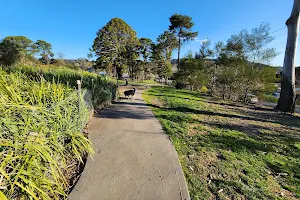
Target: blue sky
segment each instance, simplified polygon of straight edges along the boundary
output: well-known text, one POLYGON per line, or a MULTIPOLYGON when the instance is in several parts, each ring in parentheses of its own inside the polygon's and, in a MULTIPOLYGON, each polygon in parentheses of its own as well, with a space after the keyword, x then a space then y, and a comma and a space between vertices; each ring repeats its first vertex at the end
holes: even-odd
MULTIPOLYGON (((15 35, 22 35, 34 40, 43 39, 52 44, 54 53, 62 52, 66 58, 85 58, 91 46, 96 35, 97 30, 106 24, 111 18, 118 17, 126 21, 137 33, 138 37, 147 37, 153 40, 164 31, 168 29, 170 16, 175 13, 190 15, 195 23, 194 30, 199 32, 198 40, 202 40, 207 38, 211 40, 213 44, 218 41, 225 41, 233 34, 237 33, 243 29, 251 29, 257 27, 263 22, 268 22, 271 26, 271 32, 278 30, 285 27, 285 22, 289 16, 292 8, 293 0, 205 0, 192 0, 188 1, 170 0, 152 0, 148 1, 134 0, 117 0, 113 1, 93 0, 17 0, 1 0, 0 25, 0 38, 15 35)), ((282 65, 283 61, 287 31, 285 29, 271 34, 276 37, 271 46, 276 48, 281 54, 271 61, 273 65, 282 65)), ((193 41, 183 46, 182 57, 190 50, 194 52, 199 50, 200 42, 193 41)), ((297 59, 297 65, 300 65, 300 59, 297 59)), ((300 55, 298 50, 297 57, 300 55)), ((174 57, 177 55, 174 51, 174 57)))

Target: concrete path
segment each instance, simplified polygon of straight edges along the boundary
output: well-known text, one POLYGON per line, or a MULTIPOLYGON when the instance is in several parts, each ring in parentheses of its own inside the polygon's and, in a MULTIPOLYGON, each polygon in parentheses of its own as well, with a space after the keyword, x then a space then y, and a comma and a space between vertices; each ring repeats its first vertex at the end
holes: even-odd
POLYGON ((167 136, 163 131, 159 122, 154 116, 151 110, 142 99, 140 90, 136 92, 135 100, 124 100, 102 111, 99 116, 94 117, 90 126, 89 136, 96 149, 93 159, 88 158, 84 171, 79 181, 69 196, 69 200, 188 200, 190 199, 182 171, 176 151, 167 136))

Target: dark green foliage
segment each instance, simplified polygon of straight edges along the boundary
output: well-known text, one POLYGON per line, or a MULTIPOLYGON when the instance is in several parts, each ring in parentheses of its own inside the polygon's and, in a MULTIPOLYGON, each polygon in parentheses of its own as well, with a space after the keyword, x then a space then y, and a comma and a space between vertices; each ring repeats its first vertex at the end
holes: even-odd
POLYGON ((36 52, 36 47, 31 40, 23 36, 8 36, 1 41, 0 46, 0 63, 1 65, 10 66, 17 63, 22 60, 27 59, 31 59, 36 52))
POLYGON ((151 47, 153 43, 151 39, 147 38, 141 38, 139 39, 140 45, 140 53, 143 58, 144 62, 150 61, 149 60, 149 59, 151 55, 151 47))
POLYGON ((31 63, 35 63, 36 59, 35 60, 34 55, 39 52, 40 52, 41 58, 41 62, 45 64, 50 64, 50 60, 49 56, 53 57, 54 55, 51 51, 52 47, 50 43, 45 42, 47 41, 39 40, 35 43, 31 40, 23 36, 10 36, 5 38, 1 41, 0 46, 0 63, 1 65, 10 66, 19 63, 24 63, 28 62, 31 63))
POLYGON ((191 54, 186 58, 182 59, 180 63, 181 69, 176 75, 176 81, 179 84, 189 85, 192 91, 193 90, 198 90, 203 86, 207 85, 208 78, 206 74, 207 69, 203 60, 193 58, 191 54))
POLYGON ((196 53, 195 58, 200 59, 204 59, 210 57, 212 57, 214 54, 213 50, 211 49, 210 48, 211 43, 210 40, 206 40, 208 41, 203 41, 200 48, 199 53, 196 53))
POLYGON ((141 38, 139 39, 140 45, 140 54, 143 59, 143 61, 142 63, 138 61, 137 62, 136 64, 141 65, 139 69, 140 69, 139 71, 141 75, 140 75, 142 78, 142 80, 145 80, 147 77, 152 71, 152 67, 150 63, 149 63, 151 55, 151 48, 153 44, 152 40, 148 38, 141 38))
POLYGON ((165 31, 163 34, 159 35, 157 39, 157 43, 152 45, 151 49, 152 49, 151 61, 155 64, 155 71, 158 75, 161 79, 162 78, 168 79, 172 74, 172 70, 171 59, 173 50, 176 48, 176 37, 173 32, 165 31))
POLYGON ((31 56, 36 52, 36 48, 32 41, 24 36, 9 36, 5 38, 4 39, 2 42, 10 43, 10 44, 14 45, 23 56, 27 55, 31 55, 31 56))
POLYGON ((40 61, 45 64, 49 64, 50 63, 50 59, 49 56, 53 58, 54 55, 52 51, 51 52, 52 48, 52 45, 49 43, 43 40, 38 40, 35 44, 38 51, 39 53, 40 51, 40 57, 41 55, 40 61))
POLYGON ((10 66, 18 62, 21 58, 21 53, 20 53, 18 45, 16 44, 11 43, 10 41, 5 40, 0 43, 0 65, 9 66, 10 66))
POLYGON ((171 25, 169 26, 169 30, 173 32, 177 37, 178 43, 177 47, 178 49, 178 68, 180 71, 180 51, 182 44, 197 37, 198 33, 199 32, 192 32, 191 30, 194 25, 193 21, 192 23, 192 18, 186 15, 176 14, 178 13, 176 13, 169 18, 171 25))
POLYGON ((162 56, 166 62, 171 63, 172 52, 176 49, 177 45, 177 42, 176 37, 174 33, 168 31, 164 31, 164 33, 158 36, 157 41, 157 47, 162 54, 162 56))
POLYGON ((186 15, 177 14, 177 13, 173 15, 169 18, 171 25, 169 26, 169 30, 174 32, 175 34, 176 32, 177 37, 183 40, 183 41, 187 41, 192 39, 196 37, 198 34, 198 32, 191 32, 191 30, 194 25, 193 21, 192 23, 192 18, 186 15))
POLYGON ((105 68, 108 74, 111 75, 117 72, 122 73, 124 69, 131 65, 138 57, 139 41, 134 30, 124 21, 118 18, 113 18, 102 28, 98 31, 93 46, 93 50, 97 57, 97 66, 101 68, 105 68))

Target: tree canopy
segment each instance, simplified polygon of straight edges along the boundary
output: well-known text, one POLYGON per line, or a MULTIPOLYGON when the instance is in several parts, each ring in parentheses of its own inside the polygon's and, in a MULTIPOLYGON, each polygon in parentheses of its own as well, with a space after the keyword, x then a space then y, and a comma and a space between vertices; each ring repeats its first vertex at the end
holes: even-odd
POLYGON ((105 26, 98 31, 92 47, 97 57, 97 65, 103 68, 105 67, 108 73, 112 74, 113 71, 117 72, 121 72, 124 67, 125 69, 127 65, 138 58, 139 41, 134 30, 123 20, 119 18, 114 18, 108 22, 105 26))
POLYGON ((157 41, 157 48, 160 48, 164 57, 167 62, 171 62, 172 53, 177 46, 177 42, 176 37, 174 33, 168 31, 164 31, 164 33, 158 36, 157 41))
POLYGON ((49 64, 50 60, 49 56, 52 57, 54 56, 54 53, 52 51, 52 45, 49 43, 43 40, 37 40, 36 45, 36 49, 37 47, 39 54, 40 52, 41 60, 41 61, 45 63, 45 64, 49 64))
POLYGON ((192 32, 192 30, 191 30, 194 25, 194 24, 191 17, 187 15, 183 15, 179 14, 176 13, 169 18, 169 20, 171 24, 169 27, 169 30, 173 32, 177 36, 178 44, 178 69, 180 69, 180 51, 182 44, 197 37, 198 33, 199 32, 192 32))
POLYGON ((0 63, 4 65, 12 65, 20 61, 24 61, 30 59, 34 59, 34 55, 39 52, 40 52, 42 58, 49 55, 53 57, 54 54, 51 52, 51 48, 52 48, 51 44, 43 40, 38 40, 38 41, 34 43, 33 41, 28 38, 24 36, 9 36, 5 38, 0 42, 0 63))

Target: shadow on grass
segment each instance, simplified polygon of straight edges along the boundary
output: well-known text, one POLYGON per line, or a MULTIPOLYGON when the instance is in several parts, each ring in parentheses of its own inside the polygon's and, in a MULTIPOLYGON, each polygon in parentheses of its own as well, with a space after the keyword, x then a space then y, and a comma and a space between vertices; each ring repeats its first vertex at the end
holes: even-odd
MULTIPOLYGON (((285 189, 293 192, 296 197, 300 197, 300 150, 299 146, 300 142, 300 135, 297 131, 300 127, 300 117, 277 112, 272 109, 253 106, 237 106, 220 102, 213 102, 215 104, 228 106, 232 106, 227 114, 226 107, 219 111, 214 112, 203 108, 194 109, 194 107, 198 107, 196 102, 189 104, 184 103, 178 106, 178 100, 173 104, 170 98, 170 105, 176 105, 174 107, 166 108, 162 108, 155 105, 150 105, 155 108, 158 108, 157 117, 170 126, 165 127, 166 132, 172 137, 178 137, 179 143, 183 146, 187 146, 189 150, 185 150, 182 146, 182 151, 189 151, 193 150, 198 151, 206 148, 219 153, 226 152, 218 162, 224 163, 225 168, 221 170, 227 171, 226 164, 236 162, 244 162, 248 165, 253 165, 254 172, 249 172, 244 175, 250 177, 256 173, 261 173, 262 178, 267 173, 272 176, 285 189), (196 117, 190 114, 203 115, 212 117, 196 117), (259 167, 255 167, 256 160, 259 167), (186 129, 195 130, 190 132, 186 129), (259 170, 265 169, 269 172, 259 170)), ((210 184, 217 184, 218 190, 211 190, 217 197, 219 188, 227 187, 232 188, 232 183, 221 180, 215 180, 210 184)), ((270 193, 260 193, 258 192, 249 194, 242 192, 238 187, 237 193, 243 193, 243 195, 255 195, 259 199, 267 197, 274 198, 270 193)), ((192 99, 212 104, 213 103, 206 98, 192 99)), ((168 94, 162 96, 180 98, 171 94, 168 89, 168 94)), ((252 188, 257 188, 251 183, 244 183, 252 188)), ((149 94, 155 96, 161 96, 156 94, 149 94)), ((191 95, 188 91, 186 94, 191 95)), ((209 168, 212 166, 205 166, 209 168)))
POLYGON ((263 113, 265 114, 252 112, 248 112, 246 113, 252 116, 246 116, 231 114, 222 113, 203 110, 198 110, 190 108, 184 107, 172 107, 170 108, 165 108, 163 109, 186 113, 199 114, 213 116, 217 116, 229 118, 234 120, 235 119, 250 120, 260 122, 268 122, 275 123, 287 126, 291 126, 300 127, 300 117, 286 114, 272 112, 270 113, 263 113))

